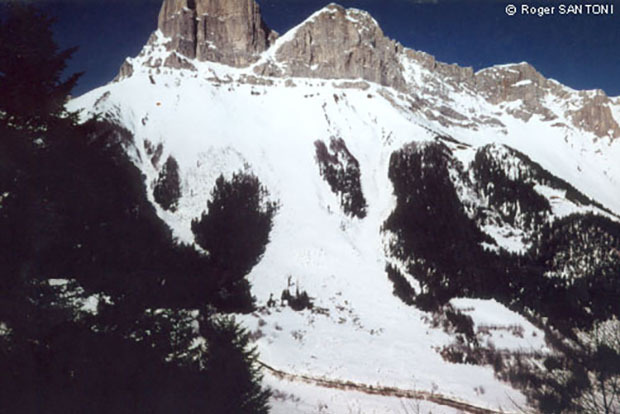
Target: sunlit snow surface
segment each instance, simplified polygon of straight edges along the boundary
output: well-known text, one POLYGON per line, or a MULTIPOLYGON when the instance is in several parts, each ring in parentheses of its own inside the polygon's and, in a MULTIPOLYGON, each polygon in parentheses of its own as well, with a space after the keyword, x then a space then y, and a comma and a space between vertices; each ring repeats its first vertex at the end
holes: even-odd
MULTIPOLYGON (((452 92, 450 105, 460 111, 494 115, 506 128, 481 125, 476 129, 444 126, 408 109, 407 99, 397 92, 373 84, 368 90, 340 88, 340 81, 293 79, 294 86, 285 86, 285 79, 272 79, 274 85, 264 86, 239 82, 240 76, 252 72, 209 63, 195 63, 199 71, 161 69, 161 74, 141 65, 147 56, 134 59, 135 75, 95 90, 69 103, 70 110, 81 109, 84 119, 95 113, 106 114, 135 134, 135 145, 128 151, 146 177, 146 185, 151 187, 158 173, 145 151, 144 141, 163 146, 162 164, 169 154, 179 161, 183 195, 176 214, 157 210, 181 241, 193 242, 189 223, 203 212, 217 176, 247 169, 257 175, 280 205, 264 258, 249 276, 260 311, 239 318, 255 335, 262 362, 285 372, 414 390, 433 390, 481 406, 516 411, 515 404, 524 405, 523 395, 496 379, 490 367, 446 363, 436 350, 455 339, 424 321, 428 315, 399 301, 392 293, 393 286, 386 276, 385 238, 380 227, 396 205, 387 171, 391 153, 410 142, 432 140, 437 134, 450 135, 474 149, 454 153, 467 168, 476 148, 489 143, 503 143, 515 148, 614 211, 620 213, 620 142, 600 139, 568 127, 555 127, 535 116, 527 123, 471 94, 452 92), (368 203, 368 216, 361 221, 343 215, 337 198, 320 175, 315 158, 315 140, 327 140, 332 136, 342 138, 360 164, 362 188, 368 203), (289 280, 313 298, 316 311, 295 312, 286 307, 264 308, 271 294, 278 301, 289 280)), ((274 413, 318 413, 321 406, 329 413, 407 413, 400 399, 335 390, 279 380, 267 374, 266 383, 287 397, 273 399, 274 413)), ((494 326, 487 338, 499 349, 547 352, 542 331, 495 301, 455 299, 452 304, 473 318, 476 328, 494 326), (520 326, 518 336, 509 328, 520 326)), ((503 246, 515 252, 525 248, 498 229, 485 229, 503 246)), ((580 209, 556 193, 552 211, 560 217, 580 209)), ((412 84, 422 82, 425 70, 410 61, 406 68, 412 84)), ((424 412, 452 413, 456 410, 424 403, 424 412)), ((148 57, 166 56, 161 46, 149 49, 148 57)), ((556 189, 536 188, 547 197, 556 189)))

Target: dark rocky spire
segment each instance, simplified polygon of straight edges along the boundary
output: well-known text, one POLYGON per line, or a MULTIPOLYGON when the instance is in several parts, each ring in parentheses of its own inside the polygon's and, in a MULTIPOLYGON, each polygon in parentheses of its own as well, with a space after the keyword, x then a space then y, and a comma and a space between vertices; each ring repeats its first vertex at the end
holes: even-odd
POLYGON ((268 28, 262 19, 259 6, 254 0, 164 0, 159 16, 158 27, 165 36, 171 39, 167 47, 189 58, 196 58, 203 61, 212 61, 238 67, 244 67, 256 61, 261 53, 268 48, 278 35, 268 28))

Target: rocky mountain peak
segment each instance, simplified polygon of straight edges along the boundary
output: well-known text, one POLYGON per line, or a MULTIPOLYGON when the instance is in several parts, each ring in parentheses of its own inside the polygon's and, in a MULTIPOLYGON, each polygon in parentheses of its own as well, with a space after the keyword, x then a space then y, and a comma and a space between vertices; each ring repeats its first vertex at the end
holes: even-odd
POLYGON ((262 18, 258 4, 253 0, 164 0, 159 16, 158 27, 164 36, 171 39, 167 45, 168 49, 175 51, 189 58, 205 61, 212 61, 238 67, 244 67, 256 61, 259 55, 269 47, 277 37, 276 33, 267 27, 262 18))
POLYGON ((406 84, 402 74, 403 70, 398 57, 402 50, 402 45, 386 37, 377 23, 368 13, 355 9, 346 9, 336 4, 332 3, 314 14, 291 32, 287 39, 279 45, 275 53, 276 59, 284 69, 283 75, 288 76, 333 79, 362 79, 403 90, 406 84))
MULTIPOLYGON (((368 12, 331 3, 279 38, 263 21, 258 4, 253 0, 164 0, 159 17, 158 29, 149 42, 151 48, 163 48, 172 53, 150 57, 148 51, 143 53, 147 70, 158 70, 161 66, 178 69, 197 70, 191 59, 215 62, 239 68, 247 68, 260 77, 291 78, 309 78, 350 81, 341 83, 342 87, 367 88, 369 82, 392 88, 413 98, 413 108, 426 108, 424 115, 445 125, 458 125, 473 127, 478 123, 500 126, 504 125, 495 117, 469 118, 464 108, 452 108, 450 93, 472 93, 520 120, 541 119, 559 127, 574 127, 601 137, 620 138, 618 118, 620 102, 610 98, 601 91, 576 91, 544 76, 531 65, 525 62, 490 67, 474 73, 473 68, 441 63, 427 53, 406 48, 386 36, 375 19, 368 12), (438 107, 439 116, 431 110, 438 107)), ((134 68, 130 60, 123 64, 117 80, 130 76, 134 68)))

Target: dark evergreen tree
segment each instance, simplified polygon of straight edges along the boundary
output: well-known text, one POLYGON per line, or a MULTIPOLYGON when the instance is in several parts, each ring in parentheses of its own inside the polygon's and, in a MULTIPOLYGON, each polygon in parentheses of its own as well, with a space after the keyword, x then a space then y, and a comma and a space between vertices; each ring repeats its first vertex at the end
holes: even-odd
POLYGON ((212 264, 218 274, 219 279, 224 281, 222 287, 232 293, 240 287, 239 283, 243 282, 244 278, 259 261, 263 254, 269 239, 273 218, 277 208, 275 203, 267 200, 268 193, 256 176, 243 173, 236 173, 229 182, 222 175, 217 180, 207 205, 208 210, 201 217, 192 222, 192 230, 195 236, 196 243, 208 252, 212 264))
POLYGON ((176 211, 178 205, 178 201, 181 196, 179 169, 178 163, 174 157, 170 156, 165 163, 160 171, 158 179, 155 185, 153 194, 156 202, 162 206, 165 210, 176 211))
MULTIPOLYGON (((201 349, 189 349, 196 337, 193 316, 182 310, 210 303, 224 307, 228 299, 218 293, 221 284, 208 259, 191 247, 175 244, 169 231, 148 201, 140 172, 128 159, 122 148, 134 139, 128 131, 107 122, 91 121, 78 127, 62 108, 73 81, 59 82, 56 78, 71 52, 57 53, 49 29, 50 19, 29 6, 11 6, 11 15, 2 21, 0 48, 1 75, 0 112, 0 374, 0 413, 142 413, 165 414, 172 412, 218 414, 217 397, 244 402, 245 412, 266 412, 267 393, 260 387, 255 355, 247 347, 247 336, 235 329, 218 342, 218 329, 208 339, 222 355, 241 353, 226 373, 232 381, 237 377, 243 385, 218 396, 219 372, 206 370, 199 363, 201 349), (22 52, 12 45, 27 45, 41 35, 42 56, 12 56, 22 52), (100 297, 97 313, 84 312, 80 305, 88 297, 100 297), (47 79, 28 65, 41 65, 53 79, 47 79), (35 83, 36 93, 19 100, 20 93, 28 94, 29 86, 22 83, 35 83), (21 76, 7 59, 25 65, 21 76), (76 279, 58 284, 49 281, 70 277, 76 279)), ((246 280, 242 300, 251 301, 246 280)))
POLYGON ((393 283, 393 293, 407 305, 414 305, 414 298, 416 297, 416 293, 414 289, 407 280, 397 268, 392 265, 388 264, 385 270, 389 280, 393 283))
POLYGON ((256 349, 250 346, 250 338, 248 332, 237 324, 233 317, 219 317, 202 319, 200 333, 207 341, 207 351, 204 357, 204 370, 215 378, 208 391, 212 403, 210 412, 217 413, 258 414, 265 414, 269 412, 268 400, 270 395, 269 391, 260 385, 262 377, 256 349))
POLYGON ((52 30, 53 19, 32 6, 13 2, 6 6, 7 11, 6 16, 0 23, 0 122, 17 128, 33 130, 46 127, 61 117, 68 115, 64 107, 69 93, 78 81, 80 74, 71 75, 65 80, 60 79, 68 61, 77 48, 59 51, 53 39, 52 30))
POLYGON ((361 184, 361 174, 358 160, 354 157, 348 149, 343 139, 332 137, 328 148, 324 142, 319 140, 315 142, 316 159, 322 176, 329 185, 333 193, 339 196, 342 209, 348 215, 362 219, 367 215, 367 203, 362 191, 361 184))

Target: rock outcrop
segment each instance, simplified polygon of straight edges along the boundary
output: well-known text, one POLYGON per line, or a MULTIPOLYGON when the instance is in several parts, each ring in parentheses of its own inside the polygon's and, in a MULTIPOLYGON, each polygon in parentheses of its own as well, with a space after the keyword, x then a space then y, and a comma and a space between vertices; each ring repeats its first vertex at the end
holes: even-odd
POLYGON ((476 73, 474 78, 475 88, 489 101, 494 104, 513 101, 521 99, 529 107, 538 106, 542 94, 550 87, 554 86, 528 63, 522 63, 508 65, 496 66, 482 70, 476 73))
POLYGON ((501 103, 521 101, 521 105, 517 108, 508 110, 513 116, 527 121, 535 114, 542 116, 546 120, 552 120, 557 117, 551 110, 544 105, 543 99, 548 92, 557 92, 558 85, 554 82, 547 79, 532 66, 525 63, 496 66, 482 70, 476 73, 473 80, 473 88, 490 102, 497 105, 501 103))
POLYGON ((178 53, 172 53, 164 60, 164 66, 171 68, 178 69, 183 69, 187 70, 196 71, 196 67, 192 63, 186 59, 178 55, 178 53))
POLYGON ((116 82, 121 80, 132 76, 134 71, 133 65, 130 63, 128 59, 126 59, 121 66, 118 74, 114 79, 113 81, 116 82))
POLYGON ((455 85, 471 82, 474 76, 473 67, 463 67, 456 64, 448 64, 436 61, 435 57, 425 52, 404 48, 404 54, 407 59, 414 62, 421 67, 431 72, 439 74, 444 80, 455 85))
POLYGON ((160 11, 158 22, 158 29, 167 37, 171 39, 170 43, 166 44, 168 48, 192 59, 196 57, 196 7, 195 0, 165 0, 160 11))
POLYGON ((385 36, 377 23, 368 13, 354 9, 347 9, 335 4, 330 4, 295 29, 292 39, 281 44, 275 52, 276 58, 284 69, 284 76, 332 79, 361 79, 397 89, 404 90, 406 83, 403 77, 403 69, 398 58, 403 49, 401 45, 385 36))
POLYGON ((610 107, 612 102, 603 91, 583 91, 576 93, 553 80, 547 79, 528 63, 522 63, 509 65, 497 66, 479 71, 474 78, 474 88, 490 102, 496 104, 507 102, 521 101, 520 108, 508 110, 514 116, 527 121, 534 115, 540 115, 545 120, 554 120, 557 116, 549 106, 547 102, 552 101, 564 102, 564 106, 570 106, 561 111, 572 123, 576 127, 592 133, 599 137, 607 137, 616 138, 620 137, 620 127, 614 118, 610 107))
POLYGON ((158 28, 166 37, 171 39, 167 46, 169 50, 174 51, 191 59, 196 58, 202 61, 211 61, 237 67, 245 67, 256 61, 261 53, 267 49, 277 37, 277 34, 268 28, 262 19, 259 7, 254 0, 165 0, 162 6, 159 17, 158 28))
POLYGON ((608 96, 601 90, 595 91, 582 91, 578 93, 581 98, 581 102, 578 109, 567 112, 570 118, 575 126, 594 132, 597 136, 602 137, 608 136, 614 138, 620 138, 620 127, 616 119, 614 119, 611 109, 612 102, 608 96))

